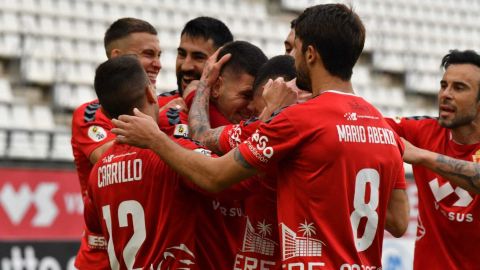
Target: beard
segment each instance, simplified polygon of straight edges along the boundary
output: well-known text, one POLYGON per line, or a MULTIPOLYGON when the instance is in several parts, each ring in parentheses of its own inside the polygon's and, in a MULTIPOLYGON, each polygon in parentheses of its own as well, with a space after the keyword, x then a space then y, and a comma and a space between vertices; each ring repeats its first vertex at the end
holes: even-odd
POLYGON ((471 124, 475 119, 475 115, 462 115, 464 116, 455 117, 452 119, 444 119, 440 117, 439 117, 438 121, 440 125, 441 126, 447 128, 452 129, 471 124))
POLYGON ((177 71, 176 74, 178 91, 179 91, 182 96, 185 89, 182 87, 184 75, 185 76, 192 78, 195 78, 192 80, 198 80, 201 78, 201 74, 194 71, 182 72, 184 71, 177 71))
POLYGON ((304 90, 308 92, 312 92, 311 85, 311 81, 307 71, 307 69, 304 63, 300 63, 300 64, 296 69, 297 77, 296 84, 299 89, 304 90))

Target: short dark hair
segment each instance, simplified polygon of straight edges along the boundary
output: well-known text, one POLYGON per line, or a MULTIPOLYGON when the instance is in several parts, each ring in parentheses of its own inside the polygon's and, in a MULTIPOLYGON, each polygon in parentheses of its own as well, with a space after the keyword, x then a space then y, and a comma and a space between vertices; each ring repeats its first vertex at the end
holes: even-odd
POLYGON ((231 32, 227 26, 221 21, 217 19, 210 17, 202 16, 191 20, 186 23, 181 33, 181 36, 186 35, 193 38, 197 38, 200 37, 206 40, 212 39, 214 45, 217 49, 227 43, 233 41, 233 36, 231 32))
POLYGON ((297 18, 293 19, 290 23, 290 28, 293 29, 295 28, 297 22, 297 18))
POLYGON ((116 118, 120 115, 125 114, 133 115, 133 108, 137 107, 141 107, 145 98, 145 89, 149 84, 149 79, 137 57, 133 55, 123 55, 108 60, 97 67, 94 82, 94 88, 100 103, 106 113, 112 118, 116 118))
POLYGON ((253 86, 254 94, 259 93, 258 89, 270 79, 275 79, 279 77, 283 77, 285 81, 290 81, 296 77, 296 72, 294 60, 293 56, 287 55, 278 55, 270 59, 261 66, 254 81, 253 86))
POLYGON ((296 38, 299 38, 302 42, 302 52, 305 52, 308 46, 313 46, 320 55, 326 69, 329 73, 346 81, 350 80, 353 67, 358 59, 363 49, 365 40, 365 29, 363 24, 358 15, 350 8, 342 4, 324 4, 314 6, 306 9, 297 19, 295 27, 296 38))
POLYGON ((480 68, 480 55, 478 54, 473 50, 467 50, 463 51, 455 50, 450 50, 449 53, 444 56, 441 63, 441 68, 442 66, 445 70, 446 69, 452 64, 471 64, 476 66, 480 68))
POLYGON ((231 55, 230 59, 222 66, 221 74, 227 70, 235 73, 244 72, 254 77, 256 77, 259 69, 268 59, 260 48, 248 42, 244 41, 236 41, 225 44, 220 50, 218 55, 217 60, 221 59, 223 56, 230 53, 231 55))
POLYGON ((120 39, 124 38, 129 35, 133 33, 148 33, 153 35, 157 35, 157 30, 151 24, 146 21, 139 19, 128 17, 124 18, 121 18, 112 23, 105 33, 104 40, 104 46, 106 50, 107 57, 110 57, 110 49, 109 47, 111 43, 120 39))

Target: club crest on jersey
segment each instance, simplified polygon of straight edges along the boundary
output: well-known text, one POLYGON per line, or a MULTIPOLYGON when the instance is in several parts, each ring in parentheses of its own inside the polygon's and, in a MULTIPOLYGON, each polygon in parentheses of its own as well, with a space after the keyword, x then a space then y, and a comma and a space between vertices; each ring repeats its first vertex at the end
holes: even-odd
POLYGON ((187 138, 189 135, 189 130, 188 125, 184 124, 177 124, 175 127, 175 129, 173 135, 174 137, 178 137, 187 138))
POLYGON ((480 163, 480 150, 477 150, 472 156, 472 161, 476 163, 480 163))
POLYGON ((88 137, 94 141, 97 142, 99 142, 103 140, 107 137, 107 133, 106 133, 105 129, 99 126, 93 125, 94 126, 90 126, 88 130, 88 137))

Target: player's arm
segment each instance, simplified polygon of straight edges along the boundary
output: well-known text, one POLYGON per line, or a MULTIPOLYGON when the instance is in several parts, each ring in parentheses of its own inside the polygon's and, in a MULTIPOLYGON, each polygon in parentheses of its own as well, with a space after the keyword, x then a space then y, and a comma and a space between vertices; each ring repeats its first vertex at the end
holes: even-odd
POLYGON ((189 129, 190 135, 193 139, 198 141, 205 145, 209 149, 219 154, 223 154, 220 148, 219 141, 219 137, 224 127, 219 127, 215 129, 211 128, 209 117, 209 100, 211 87, 217 80, 222 66, 229 60, 230 54, 225 55, 217 62, 216 60, 219 50, 210 57, 205 66, 200 82, 198 83, 196 93, 189 112, 189 129))
POLYGON ((185 149, 174 142, 164 133, 160 131, 159 127, 151 117, 142 113, 138 109, 134 109, 135 116, 124 115, 120 116, 118 120, 112 120, 116 128, 112 129, 112 133, 117 134, 117 141, 121 143, 126 143, 140 147, 152 149, 158 155, 170 166, 179 173, 187 178, 205 190, 212 192, 218 192, 255 174, 257 171, 248 164, 238 149, 234 149, 224 156, 217 158, 212 158, 196 152, 185 149))
POLYGON ((390 197, 388 206, 387 210, 386 219, 385 229, 391 234, 395 237, 401 237, 406 231, 408 226, 409 220, 409 208, 408 197, 404 189, 393 189, 390 197))
POLYGON ((450 157, 413 146, 412 144, 405 140, 403 140, 405 144, 405 152, 403 157, 404 161, 413 165, 421 165, 431 170, 440 175, 454 184, 468 191, 476 194, 480 194, 480 164, 473 162, 461 160, 450 157))

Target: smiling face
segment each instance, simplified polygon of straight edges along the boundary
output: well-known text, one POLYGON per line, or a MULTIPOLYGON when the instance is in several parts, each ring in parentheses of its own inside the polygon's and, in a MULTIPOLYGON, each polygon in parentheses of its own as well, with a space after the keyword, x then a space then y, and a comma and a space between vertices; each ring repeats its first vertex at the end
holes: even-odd
POLYGON ((244 72, 238 74, 234 74, 228 71, 224 71, 223 73, 212 90, 211 96, 214 103, 218 109, 230 122, 235 124, 252 116, 252 111, 250 111, 248 107, 252 99, 253 92, 252 88, 254 77, 244 72))
POLYGON ((439 109, 439 122, 441 126, 452 129, 471 124, 478 117, 479 113, 480 104, 478 100, 479 96, 480 74, 480 68, 471 64, 451 64, 446 70, 440 83, 441 87, 438 95, 439 109))
POLYGON ((183 91, 192 80, 199 80, 206 62, 211 55, 215 52, 216 48, 213 43, 212 39, 207 40, 202 37, 192 37, 185 34, 181 36, 180 44, 177 50, 176 67, 177 86, 179 90, 183 91))
POLYGON ((118 41, 118 49, 112 50, 112 57, 121 55, 132 54, 137 56, 141 64, 146 72, 151 83, 155 85, 157 77, 161 69, 161 65, 160 60, 161 51, 159 41, 157 36, 149 33, 142 32, 130 33, 127 37, 126 37, 118 41))

